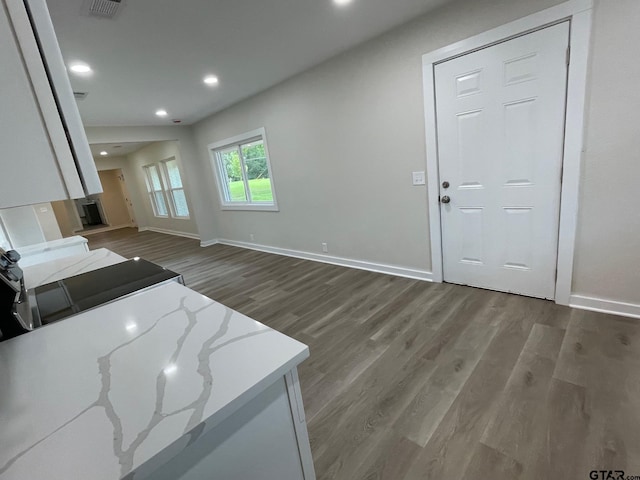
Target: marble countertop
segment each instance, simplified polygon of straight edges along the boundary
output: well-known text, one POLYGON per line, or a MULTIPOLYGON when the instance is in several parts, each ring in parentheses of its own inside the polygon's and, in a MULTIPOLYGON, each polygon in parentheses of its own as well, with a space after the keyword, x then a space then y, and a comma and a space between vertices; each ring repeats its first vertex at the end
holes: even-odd
POLYGON ((125 258, 107 249, 102 248, 96 250, 52 260, 47 262, 25 267, 23 268, 26 289, 29 289, 65 278, 91 271, 126 261, 125 258))
POLYGON ((80 236, 71 236, 73 237, 62 238, 60 239, 27 246, 17 247, 16 250, 22 255, 30 255, 72 246, 76 245, 87 244, 88 240, 84 237, 80 236))
POLYGON ((309 356, 308 347, 249 318, 176 283, 169 283, 78 315, 0 344, 0 480, 111 480, 143 478, 170 459, 309 356))

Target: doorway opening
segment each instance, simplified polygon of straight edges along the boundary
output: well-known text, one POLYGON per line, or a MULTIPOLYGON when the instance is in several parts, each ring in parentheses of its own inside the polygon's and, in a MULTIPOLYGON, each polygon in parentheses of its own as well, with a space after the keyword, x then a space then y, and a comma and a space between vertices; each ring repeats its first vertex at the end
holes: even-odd
POLYGON ((98 171, 103 188, 103 193, 81 199, 52 202, 52 206, 62 234, 66 237, 76 235, 88 235, 110 230, 137 226, 132 204, 124 175, 121 168, 98 171))

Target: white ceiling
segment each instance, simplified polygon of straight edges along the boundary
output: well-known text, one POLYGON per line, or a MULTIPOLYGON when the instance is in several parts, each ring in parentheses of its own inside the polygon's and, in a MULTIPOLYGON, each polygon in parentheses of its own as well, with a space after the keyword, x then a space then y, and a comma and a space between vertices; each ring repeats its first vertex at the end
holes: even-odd
POLYGON ((92 154, 95 158, 104 158, 99 154, 105 150, 109 156, 125 156, 133 153, 148 145, 153 142, 127 142, 123 143, 92 144, 90 146, 92 154))
POLYGON ((449 0, 357 0, 345 7, 339 7, 329 0, 127 0, 119 16, 114 21, 81 15, 83 0, 47 0, 53 21, 66 62, 85 61, 95 70, 90 77, 70 76, 74 90, 87 91, 89 97, 77 103, 86 126, 141 125, 169 125, 172 119, 180 119, 187 125, 272 86, 337 54, 426 12, 449 0), (219 76, 220 84, 212 89, 201 82, 206 73, 219 76), (170 115, 162 120, 153 113, 160 108, 166 109, 170 115))

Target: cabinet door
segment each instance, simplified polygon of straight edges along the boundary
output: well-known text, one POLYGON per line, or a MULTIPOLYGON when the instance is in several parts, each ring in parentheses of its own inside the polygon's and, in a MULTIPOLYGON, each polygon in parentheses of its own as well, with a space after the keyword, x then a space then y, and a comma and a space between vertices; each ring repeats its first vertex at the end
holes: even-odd
POLYGON ((29 21, 24 5, 21 1, 9 0, 0 0, 0 66, 0 140, 2 151, 2 186, 0 190, 0 208, 45 202, 84 196, 83 189, 66 136, 29 21))
POLYGON ((39 40, 40 50, 48 71, 53 79, 52 85, 64 123, 74 151, 77 168, 86 194, 97 194, 103 191, 96 167, 81 119, 68 75, 45 0, 26 0, 29 7, 31 22, 39 40))

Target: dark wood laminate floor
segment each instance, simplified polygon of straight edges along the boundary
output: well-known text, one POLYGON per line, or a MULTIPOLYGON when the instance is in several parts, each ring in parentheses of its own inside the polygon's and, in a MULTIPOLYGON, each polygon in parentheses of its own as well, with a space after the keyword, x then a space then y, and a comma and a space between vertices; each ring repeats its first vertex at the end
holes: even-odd
POLYGON ((627 475, 640 475, 640 323, 634 320, 560 307, 550 302, 453 285, 428 283, 219 245, 201 248, 196 240, 126 229, 89 236, 91 249, 106 247, 126 257, 140 256, 184 274, 188 286, 311 346, 311 357, 299 369, 316 471, 319 479, 444 479, 588 479, 592 469, 625 470, 627 475))

